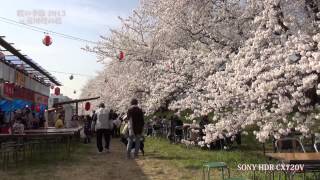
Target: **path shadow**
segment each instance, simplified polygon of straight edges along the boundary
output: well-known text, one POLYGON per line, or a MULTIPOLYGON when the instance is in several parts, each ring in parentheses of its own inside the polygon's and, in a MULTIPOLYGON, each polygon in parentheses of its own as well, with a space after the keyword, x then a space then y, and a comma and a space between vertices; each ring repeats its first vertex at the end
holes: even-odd
POLYGON ((150 178, 145 174, 141 168, 134 159, 127 159, 126 154, 126 149, 124 145, 122 144, 118 138, 113 138, 111 142, 111 144, 110 153, 106 153, 98 154, 95 146, 95 142, 93 142, 92 149, 90 153, 89 159, 90 159, 94 162, 96 162, 96 166, 100 166, 100 170, 104 172, 100 174, 102 176, 98 177, 98 179, 127 180, 150 180, 150 178))
POLYGON ((160 160, 190 160, 190 158, 185 157, 169 156, 164 156, 154 153, 149 153, 145 155, 147 157, 160 160))
POLYGON ((151 180, 143 171, 142 169, 135 160, 127 160, 124 146, 120 143, 118 139, 112 139, 111 146, 111 153, 106 153, 98 154, 95 141, 92 138, 93 142, 90 144, 76 144, 74 153, 72 151, 72 158, 66 161, 52 162, 48 161, 41 166, 34 166, 31 163, 27 168, 19 169, 20 168, 7 172, 2 172, 0 169, 0 174, 1 180, 43 179, 50 180, 151 180))

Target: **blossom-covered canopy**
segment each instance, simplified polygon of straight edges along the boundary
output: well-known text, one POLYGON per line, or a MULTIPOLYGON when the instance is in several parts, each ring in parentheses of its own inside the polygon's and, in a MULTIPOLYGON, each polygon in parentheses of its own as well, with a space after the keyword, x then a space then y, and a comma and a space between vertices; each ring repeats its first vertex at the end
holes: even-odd
POLYGON ((309 133, 318 116, 316 116, 320 91, 319 79, 320 65, 320 15, 319 11, 320 2, 316 0, 249 0, 245 1, 233 0, 181 0, 177 1, 167 0, 146 0, 141 2, 141 6, 127 19, 120 18, 122 24, 121 28, 111 31, 111 35, 102 39, 97 47, 87 47, 87 50, 96 53, 100 61, 106 64, 104 70, 84 87, 82 96, 100 96, 108 105, 124 113, 128 107, 131 98, 138 98, 144 110, 148 113, 152 113, 158 110, 161 106, 165 106, 172 110, 182 111, 187 109, 192 111, 192 118, 214 112, 214 123, 206 127, 205 143, 209 143, 220 137, 231 136, 251 125, 257 125, 259 130, 254 132, 259 141, 264 142, 270 137, 280 138, 294 129, 305 134, 309 133), (120 63, 116 57, 119 51, 126 51, 126 61, 120 63))

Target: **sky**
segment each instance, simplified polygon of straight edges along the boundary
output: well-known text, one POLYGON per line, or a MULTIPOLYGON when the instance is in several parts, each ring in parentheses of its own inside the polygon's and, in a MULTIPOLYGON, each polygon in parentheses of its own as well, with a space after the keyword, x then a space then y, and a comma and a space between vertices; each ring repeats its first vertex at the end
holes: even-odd
MULTIPOLYGON (((109 35, 109 29, 119 27, 120 23, 119 17, 128 17, 139 4, 138 0, 44 0, 12 0, 8 1, 4 0, 0 0, 0 19, 5 18, 25 23, 42 28, 69 35, 92 41, 98 41, 101 35, 109 35), (40 19, 51 21, 45 25, 44 21, 40 22, 30 22, 30 20, 40 19)), ((21 50, 21 53, 27 55, 57 78, 63 85, 61 88, 61 93, 72 98, 78 98, 81 92, 81 89, 86 82, 95 76, 98 71, 102 70, 103 65, 97 62, 96 55, 80 49, 88 45, 93 45, 60 37, 53 34, 49 34, 52 38, 52 45, 48 46, 43 45, 42 40, 45 36, 44 32, 38 32, 5 23, 0 20, 0 36, 6 36, 5 40, 14 43, 14 47, 21 50), (65 72, 69 73, 82 74, 87 76, 74 75, 74 80, 69 80, 70 74, 58 73, 59 72, 65 72)))

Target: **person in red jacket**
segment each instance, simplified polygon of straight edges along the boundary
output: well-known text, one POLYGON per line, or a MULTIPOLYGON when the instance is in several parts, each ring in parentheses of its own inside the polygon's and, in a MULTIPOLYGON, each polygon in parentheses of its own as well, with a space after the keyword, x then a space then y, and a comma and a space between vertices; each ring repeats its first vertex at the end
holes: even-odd
POLYGON ((136 158, 138 155, 139 150, 140 146, 140 138, 142 137, 144 125, 144 114, 141 108, 139 107, 138 106, 138 102, 136 99, 132 99, 131 103, 131 107, 129 109, 127 113, 128 123, 129 135, 127 147, 127 156, 129 160, 131 157, 131 148, 134 141, 135 143, 135 148, 134 157, 136 158))

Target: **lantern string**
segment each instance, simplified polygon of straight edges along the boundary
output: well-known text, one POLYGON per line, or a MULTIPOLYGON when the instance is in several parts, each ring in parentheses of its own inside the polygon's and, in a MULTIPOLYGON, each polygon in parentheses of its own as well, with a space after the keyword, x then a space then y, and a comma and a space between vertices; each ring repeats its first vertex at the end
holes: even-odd
MULTIPOLYGON (((81 92, 81 89, 76 88, 63 85, 63 89, 69 91, 67 92, 72 92, 74 94, 80 94, 77 92, 81 92), (76 93, 73 92, 76 91, 76 93)), ((54 94, 55 89, 56 88, 50 90, 53 91, 54 94)), ((60 90, 62 91, 61 87, 60 90)))
POLYGON ((95 44, 99 44, 96 42, 92 41, 77 37, 61 33, 46 29, 31 25, 30 25, 16 21, 3 17, 0 17, 0 21, 8 24, 15 25, 19 27, 24 28, 38 32, 45 33, 49 33, 54 34, 63 38, 65 38, 73 40, 85 42, 95 44))
POLYGON ((24 25, 21 23, 16 24, 11 22, 9 22, 5 20, 7 18, 0 17, 0 21, 5 23, 18 26, 22 28, 24 28, 35 31, 42 33, 44 32, 39 30, 26 26, 22 26, 24 25))
POLYGON ((67 72, 56 71, 52 70, 48 70, 49 72, 56 73, 64 74, 71 75, 85 76, 88 77, 96 77, 94 75, 84 74, 77 73, 67 72))

